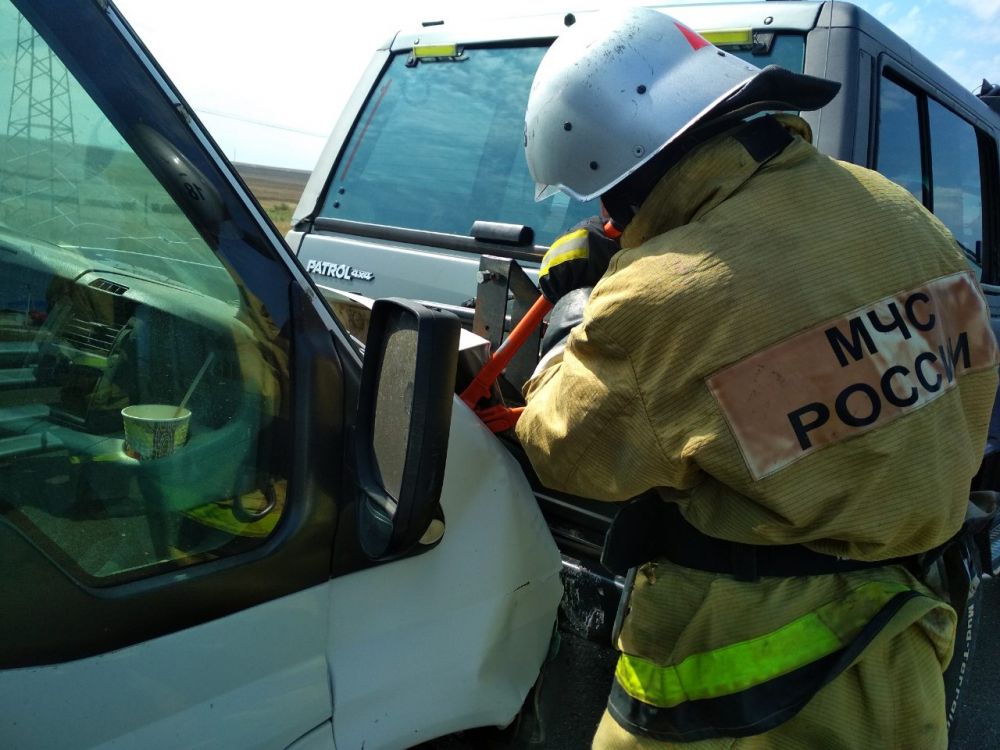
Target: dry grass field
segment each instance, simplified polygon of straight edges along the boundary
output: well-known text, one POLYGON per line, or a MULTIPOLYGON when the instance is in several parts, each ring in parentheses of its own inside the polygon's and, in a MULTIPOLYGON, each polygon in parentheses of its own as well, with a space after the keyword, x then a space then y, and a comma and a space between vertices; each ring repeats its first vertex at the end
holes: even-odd
POLYGON ((291 218, 295 205, 283 201, 263 200, 259 199, 262 207, 283 237, 289 231, 291 224, 291 218))
POLYGON ((289 229, 292 213, 305 186, 309 173, 305 171, 236 163, 235 167, 283 236, 289 229))

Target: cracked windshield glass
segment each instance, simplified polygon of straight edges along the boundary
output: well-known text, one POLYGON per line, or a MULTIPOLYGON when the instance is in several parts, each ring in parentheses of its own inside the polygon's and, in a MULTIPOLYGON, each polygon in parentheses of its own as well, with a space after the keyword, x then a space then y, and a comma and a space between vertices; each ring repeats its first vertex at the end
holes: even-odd
POLYGON ((271 430, 281 405, 279 379, 288 375, 279 324, 285 317, 254 297, 217 252, 236 252, 254 239, 237 229, 216 189, 163 133, 179 133, 177 115, 149 91, 149 79, 127 80, 106 61, 124 53, 115 46, 61 56, 7 0, 0 0, 0 281, 0 516, 81 582, 114 582, 235 552, 269 536, 283 507, 285 480, 273 465, 271 430))

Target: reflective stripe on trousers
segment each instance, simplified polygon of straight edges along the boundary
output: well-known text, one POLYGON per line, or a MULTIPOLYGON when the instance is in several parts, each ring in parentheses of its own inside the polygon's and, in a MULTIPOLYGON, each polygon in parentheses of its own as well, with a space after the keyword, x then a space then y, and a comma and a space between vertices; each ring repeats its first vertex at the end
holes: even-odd
POLYGON ((758 734, 775 727, 795 715, 817 691, 848 667, 908 600, 923 595, 900 584, 869 582, 772 632, 759 637, 690 656, 675 665, 662 666, 637 656, 621 654, 607 710, 623 728, 633 733, 669 741, 692 741, 717 737, 739 737, 758 734))

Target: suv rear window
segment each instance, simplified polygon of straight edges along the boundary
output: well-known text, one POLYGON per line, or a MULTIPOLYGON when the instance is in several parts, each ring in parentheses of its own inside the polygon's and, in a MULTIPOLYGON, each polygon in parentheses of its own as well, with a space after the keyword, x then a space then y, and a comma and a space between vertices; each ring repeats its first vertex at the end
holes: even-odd
MULTIPOLYGON (((409 51, 396 54, 372 93, 337 163, 319 214, 324 217, 467 236, 476 219, 521 224, 534 228, 536 244, 547 245, 569 227, 598 211, 597 200, 581 204, 562 194, 536 204, 533 186, 523 154, 524 114, 532 78, 547 48, 543 46, 465 48, 457 58, 412 64, 409 51)), ((726 48, 760 67, 773 63, 801 71, 804 52, 804 36, 777 34, 766 49, 726 48)))
POLYGON ((531 79, 546 49, 542 47, 466 49, 460 61, 424 62, 407 68, 408 52, 395 55, 370 99, 340 159, 322 209, 322 216, 417 229, 467 235, 476 219, 531 225, 539 244, 549 244, 563 229, 598 211, 596 205, 577 204, 564 197, 535 204, 533 184, 523 154, 523 121, 531 79))

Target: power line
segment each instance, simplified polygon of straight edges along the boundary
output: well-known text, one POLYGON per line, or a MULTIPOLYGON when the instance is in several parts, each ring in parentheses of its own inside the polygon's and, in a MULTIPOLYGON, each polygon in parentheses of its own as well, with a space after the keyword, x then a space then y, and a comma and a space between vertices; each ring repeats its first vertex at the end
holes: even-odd
POLYGON ((318 138, 326 138, 328 133, 319 133, 276 124, 221 111, 195 106, 197 112, 208 114, 250 124, 252 124, 279 130, 305 135, 318 138))

